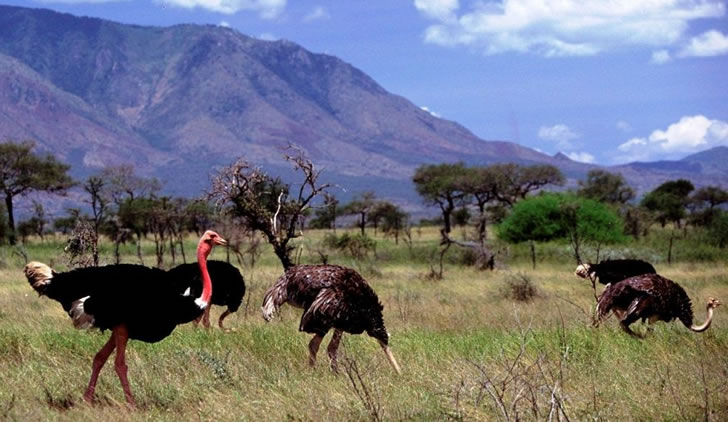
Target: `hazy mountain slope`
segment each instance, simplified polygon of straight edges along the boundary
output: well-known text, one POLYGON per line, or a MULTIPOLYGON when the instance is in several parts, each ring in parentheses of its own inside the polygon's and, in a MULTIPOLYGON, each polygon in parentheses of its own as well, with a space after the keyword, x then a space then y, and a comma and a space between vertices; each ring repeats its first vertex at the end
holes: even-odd
MULTIPOLYGON (((125 25, 93 18, 76 17, 47 10, 0 6, 0 139, 32 139, 69 162, 78 176, 107 165, 133 161, 143 173, 167 180, 168 191, 193 196, 209 185, 208 173, 240 156, 278 171, 282 167, 281 148, 291 143, 303 148, 332 182, 346 183, 347 192, 367 188, 415 198, 409 180, 414 169, 420 164, 461 161, 476 164, 507 161, 556 164, 574 179, 583 176, 592 166, 549 156, 514 143, 483 141, 459 124, 433 116, 402 97, 387 92, 366 74, 334 56, 312 53, 289 41, 270 42, 251 38, 230 29, 216 26, 182 25, 161 28, 125 25)), ((669 173, 627 166, 621 169, 646 181, 669 177, 669 173)))

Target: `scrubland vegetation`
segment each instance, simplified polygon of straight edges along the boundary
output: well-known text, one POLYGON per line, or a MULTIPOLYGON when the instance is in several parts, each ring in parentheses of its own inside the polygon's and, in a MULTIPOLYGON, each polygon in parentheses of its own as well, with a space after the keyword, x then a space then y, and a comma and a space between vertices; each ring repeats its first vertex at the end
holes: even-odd
MULTIPOLYGON (((493 240, 494 250, 500 250, 494 271, 477 270, 467 249, 453 248, 444 256, 442 280, 429 277, 441 247, 438 227, 412 228, 409 244, 366 231, 373 244, 354 254, 348 249, 336 249, 330 231, 314 230, 297 239, 295 255, 303 263, 320 262, 323 255, 331 263, 355 267, 369 280, 381 299, 394 353, 403 368, 403 376, 395 375, 375 341, 365 336, 345 335, 340 353, 344 355, 339 375, 331 372, 324 352, 315 368, 307 367, 308 336, 297 331, 300 310, 284 307, 278 320, 265 324, 259 310, 263 292, 283 272, 279 259, 265 242, 254 267, 246 256, 241 268, 249 288, 242 308, 225 321, 234 332, 183 325, 159 344, 131 341, 127 354, 131 384, 140 408, 130 412, 112 365, 102 370, 95 406, 80 399, 89 377, 92 357, 106 340, 109 333, 75 330, 58 303, 35 295, 22 274, 24 256, 49 263, 58 270, 68 269, 64 236, 30 237, 23 247, 0 246, 0 419, 5 420, 601 420, 728 420, 728 318, 720 307, 712 327, 703 334, 692 333, 679 323, 658 323, 643 341, 624 335, 613 318, 598 328, 591 327, 594 298, 591 284, 574 276, 574 256, 568 241, 536 242, 537 267, 533 270, 529 244, 508 245, 493 240)), ((648 237, 602 248, 601 257, 638 257, 651 261, 663 275, 680 283, 692 297, 697 321, 704 319, 704 300, 709 296, 728 298, 727 250, 705 244, 700 231, 677 232, 655 226, 648 237), (672 237, 671 265, 667 263, 667 246, 672 237)), ((138 262, 136 244, 121 244, 121 262, 138 262)), ((101 264, 114 262, 113 243, 104 239, 100 245, 101 264)), ((154 263, 155 242, 142 239, 142 254, 154 263)), ((195 236, 185 236, 186 250, 194 250, 195 236)), ((337 230, 338 238, 357 235, 358 231, 337 230)), ((223 248, 214 251, 212 259, 227 259, 223 248)), ((453 227, 451 238, 461 237, 461 228, 453 227)), ((223 310, 215 306, 213 320, 223 310)))

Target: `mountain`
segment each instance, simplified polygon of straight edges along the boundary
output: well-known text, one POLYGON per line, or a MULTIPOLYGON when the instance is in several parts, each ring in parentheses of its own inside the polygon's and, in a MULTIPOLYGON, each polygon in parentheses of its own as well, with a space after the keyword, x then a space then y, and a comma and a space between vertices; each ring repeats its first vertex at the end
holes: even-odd
MULTIPOLYGON (((220 26, 180 25, 169 27, 144 27, 58 13, 48 10, 0 6, 0 141, 28 139, 72 165, 74 175, 81 178, 107 165, 133 163, 140 173, 166 180, 165 189, 172 194, 197 195, 209 186, 209 174, 240 157, 282 175, 290 174, 289 166, 282 161, 281 149, 290 143, 304 149, 317 166, 325 169, 324 178, 343 187, 344 196, 366 189, 376 190, 380 196, 418 201, 409 179, 420 164, 462 161, 472 165, 497 162, 546 163, 560 167, 571 179, 581 177, 592 167, 561 156, 552 157, 511 142, 481 140, 459 124, 436 117, 402 97, 386 91, 366 74, 334 56, 313 53, 289 41, 263 41, 220 26)), ((669 172, 637 165, 624 167, 627 173, 646 173, 651 181, 669 176, 669 172)))
POLYGON ((618 166, 611 167, 610 170, 622 173, 639 192, 649 191, 659 184, 667 180, 682 178, 690 180, 697 186, 709 185, 728 186, 728 147, 719 146, 691 155, 679 160, 664 160, 652 162, 634 162, 618 166))

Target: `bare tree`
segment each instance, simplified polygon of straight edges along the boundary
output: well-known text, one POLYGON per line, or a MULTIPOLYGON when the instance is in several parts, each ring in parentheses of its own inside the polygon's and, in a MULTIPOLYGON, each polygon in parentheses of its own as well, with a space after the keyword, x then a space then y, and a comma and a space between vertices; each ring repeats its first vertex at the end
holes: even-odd
POLYGON ((293 155, 284 154, 284 158, 303 176, 303 180, 298 187, 283 183, 280 178, 273 178, 262 170, 241 159, 230 166, 222 169, 215 178, 209 197, 214 200, 217 206, 224 207, 229 214, 240 219, 250 230, 261 231, 273 248, 285 270, 292 265, 291 252, 296 248, 289 243, 293 239, 300 236, 300 230, 297 232, 301 217, 310 206, 312 200, 331 185, 319 183, 320 171, 316 170, 314 164, 299 150, 293 149, 293 155))

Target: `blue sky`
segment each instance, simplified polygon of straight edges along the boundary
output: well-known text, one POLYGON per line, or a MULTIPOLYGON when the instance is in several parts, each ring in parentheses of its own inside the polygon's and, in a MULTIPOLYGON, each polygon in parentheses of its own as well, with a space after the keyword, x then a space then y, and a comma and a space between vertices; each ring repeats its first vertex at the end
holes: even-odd
POLYGON ((4 4, 43 8, 134 24, 165 26, 180 23, 203 23, 229 26, 245 34, 264 39, 288 39, 314 52, 333 54, 366 72, 384 87, 443 118, 456 121, 486 140, 509 140, 552 154, 560 151, 577 160, 609 165, 638 160, 676 159, 728 142, 728 4, 717 0, 327 0, 0 0, 4 4))

